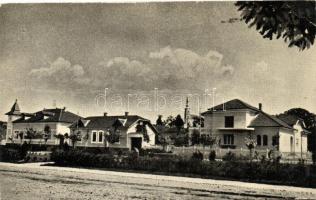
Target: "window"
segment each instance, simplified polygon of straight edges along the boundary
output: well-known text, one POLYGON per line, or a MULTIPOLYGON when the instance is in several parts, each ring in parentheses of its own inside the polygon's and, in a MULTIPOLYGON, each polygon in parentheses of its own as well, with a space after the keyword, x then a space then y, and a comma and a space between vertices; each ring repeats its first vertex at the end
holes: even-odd
POLYGON ((260 146, 261 146, 261 135, 257 135, 257 145, 260 146))
POLYGON ((103 142, 103 131, 99 131, 98 134, 98 142, 101 143, 103 142))
POLYGON ((94 143, 103 143, 103 134, 104 132, 100 130, 101 131, 95 131, 97 130, 93 131, 92 130, 92 135, 91 142, 94 143))
POLYGON ((268 144, 268 136, 267 135, 263 135, 263 146, 267 146, 268 144))
POLYGON ((98 132, 94 131, 92 133, 92 141, 93 143, 97 142, 97 133, 98 132))
POLYGON ((279 145, 279 136, 273 136, 272 139, 272 145, 274 146, 279 145))
POLYGON ((224 134, 224 145, 233 145, 234 143, 234 135, 230 134, 224 134))
POLYGON ((234 116, 225 116, 225 127, 228 128, 233 128, 234 126, 234 116))

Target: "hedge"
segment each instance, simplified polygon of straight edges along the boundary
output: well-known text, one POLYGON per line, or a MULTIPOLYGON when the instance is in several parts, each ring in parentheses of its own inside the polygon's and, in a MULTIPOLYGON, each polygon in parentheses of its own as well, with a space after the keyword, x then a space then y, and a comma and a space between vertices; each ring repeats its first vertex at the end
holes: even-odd
POLYGON ((316 187, 316 166, 305 165, 301 163, 297 164, 286 164, 271 162, 252 162, 228 161, 217 162, 215 161, 202 161, 193 157, 190 159, 186 159, 179 157, 152 157, 148 156, 140 157, 132 153, 127 156, 115 156, 111 154, 95 154, 76 149, 68 151, 57 150, 52 153, 52 160, 59 166, 73 166, 98 168, 117 169, 165 173, 172 175, 192 175, 207 178, 217 178, 232 179, 259 182, 266 182, 270 183, 291 185, 312 187, 316 187))

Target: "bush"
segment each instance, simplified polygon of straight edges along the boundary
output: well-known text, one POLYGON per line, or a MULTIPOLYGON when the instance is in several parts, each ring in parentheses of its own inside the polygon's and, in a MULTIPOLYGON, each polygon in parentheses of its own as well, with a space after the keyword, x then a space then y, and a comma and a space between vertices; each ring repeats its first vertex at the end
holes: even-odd
POLYGON ((193 153, 191 158, 192 160, 201 161, 204 159, 203 153, 199 152, 201 151, 197 151, 193 153))
POLYGON ((243 180, 261 182, 271 182, 284 184, 301 186, 316 187, 315 176, 316 178, 316 166, 307 166, 302 163, 296 164, 285 164, 267 161, 263 162, 238 162, 234 154, 230 152, 225 155, 226 161, 222 162, 202 162, 203 154, 200 152, 196 152, 192 155, 192 159, 185 159, 179 156, 171 157, 150 157, 148 156, 140 157, 132 153, 126 156, 119 156, 108 154, 95 154, 76 149, 71 151, 57 150, 53 152, 51 158, 57 165, 66 166, 92 167, 113 169, 138 170, 150 172, 161 172, 171 174, 193 174, 205 177, 222 177, 239 180, 243 180))
POLYGON ((210 150, 209 157, 210 162, 211 161, 215 161, 216 156, 216 152, 213 150, 211 152, 210 150))
POLYGON ((236 161, 237 159, 236 155, 230 151, 224 155, 222 159, 224 161, 236 161))
POLYGON ((176 136, 174 140, 174 145, 177 146, 187 146, 189 143, 189 138, 188 134, 180 134, 176 136))
POLYGON ((314 166, 316 163, 316 151, 313 151, 312 154, 312 159, 314 166))
POLYGON ((17 149, 2 147, 1 145, 1 154, 0 161, 7 162, 16 162, 23 159, 23 157, 21 155, 21 151, 17 149))

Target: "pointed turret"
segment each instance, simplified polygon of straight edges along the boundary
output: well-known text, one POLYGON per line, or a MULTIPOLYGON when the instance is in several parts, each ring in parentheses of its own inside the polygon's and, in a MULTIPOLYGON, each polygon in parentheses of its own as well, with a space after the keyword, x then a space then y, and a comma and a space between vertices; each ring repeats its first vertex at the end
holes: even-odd
POLYGON ((7 125, 7 129, 6 140, 7 143, 11 141, 9 138, 13 138, 17 136, 13 135, 13 121, 17 120, 17 119, 21 118, 22 114, 20 108, 18 104, 17 100, 16 98, 15 102, 11 108, 11 110, 5 114, 8 115, 7 125))
POLYGON ((11 110, 10 111, 5 114, 7 115, 21 115, 20 108, 18 104, 17 100, 16 98, 15 102, 11 108, 11 110))

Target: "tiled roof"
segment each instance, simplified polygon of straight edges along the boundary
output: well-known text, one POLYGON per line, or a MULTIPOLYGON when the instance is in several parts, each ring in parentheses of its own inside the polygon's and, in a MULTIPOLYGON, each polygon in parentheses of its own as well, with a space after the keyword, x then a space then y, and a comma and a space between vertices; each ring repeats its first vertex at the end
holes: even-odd
POLYGON ((296 121, 301 121, 302 119, 294 115, 285 114, 281 114, 276 117, 280 119, 283 121, 292 126, 296 124, 298 122, 296 121))
POLYGON ((248 127, 282 127, 290 129, 293 129, 292 126, 289 125, 283 121, 272 115, 270 115, 261 111, 257 116, 250 124, 248 127))
POLYGON ((54 109, 45 109, 41 111, 39 111, 33 114, 23 114, 22 112, 22 116, 21 118, 14 121, 13 123, 28 123, 47 122, 59 122, 72 123, 80 118, 81 117, 69 111, 65 111, 65 109, 56 108, 54 109), (28 118, 25 117, 30 117, 28 118))
POLYGON ((201 114, 210 114, 214 112, 214 111, 233 110, 246 109, 254 111, 258 114, 254 120, 253 118, 253 120, 248 127, 282 127, 290 129, 293 129, 292 126, 283 121, 275 116, 271 115, 270 115, 247 103, 241 100, 237 99, 234 99, 229 101, 211 108, 207 111, 201 114))
POLYGON ((259 111, 259 109, 241 100, 237 99, 234 99, 229 101, 218 105, 209 109, 205 112, 201 114, 205 114, 212 113, 214 111, 232 110, 243 109, 248 109, 256 111, 259 111))
MULTIPOLYGON (((128 116, 122 115, 118 115, 120 116, 93 116, 82 119, 81 118, 81 122, 83 120, 88 121, 88 123, 86 123, 84 127, 89 129, 98 128, 102 129, 105 128, 109 128, 117 121, 119 121, 121 124, 124 120, 124 127, 128 128, 138 120, 141 119, 141 120, 150 121, 137 115, 126 115, 128 116)), ((78 122, 76 122, 72 124, 71 127, 76 127, 78 122)))

